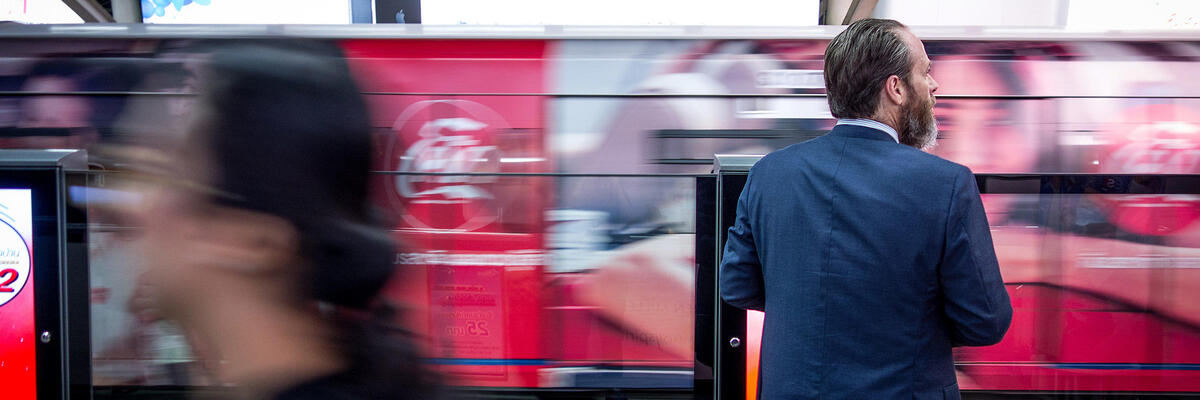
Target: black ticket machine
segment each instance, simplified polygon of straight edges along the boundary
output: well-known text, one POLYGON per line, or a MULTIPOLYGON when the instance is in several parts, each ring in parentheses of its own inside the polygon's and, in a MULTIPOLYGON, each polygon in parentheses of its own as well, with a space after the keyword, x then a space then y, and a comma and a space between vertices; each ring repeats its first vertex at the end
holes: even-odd
POLYGON ((0 399, 57 399, 90 397, 90 368, 86 212, 78 198, 68 202, 72 188, 81 194, 87 178, 86 153, 78 150, 0 150, 0 383, 0 399))

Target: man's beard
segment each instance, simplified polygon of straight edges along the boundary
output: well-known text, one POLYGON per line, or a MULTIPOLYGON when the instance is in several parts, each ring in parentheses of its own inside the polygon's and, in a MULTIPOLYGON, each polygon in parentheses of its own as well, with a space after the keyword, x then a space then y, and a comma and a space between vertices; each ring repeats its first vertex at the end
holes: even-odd
MULTIPOLYGON (((935 145, 938 132, 936 121, 933 112, 933 100, 932 95, 928 101, 916 101, 910 102, 902 109, 903 129, 899 132, 899 139, 900 143, 922 150, 927 149, 935 145)), ((910 86, 910 93, 915 93, 910 86)))

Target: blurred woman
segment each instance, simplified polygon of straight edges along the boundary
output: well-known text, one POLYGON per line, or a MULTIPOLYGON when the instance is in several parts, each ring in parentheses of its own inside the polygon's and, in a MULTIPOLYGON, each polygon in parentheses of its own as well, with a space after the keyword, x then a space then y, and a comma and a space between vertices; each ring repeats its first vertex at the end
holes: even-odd
POLYGON ((368 197, 371 144, 366 107, 339 51, 330 44, 311 42, 269 41, 221 45, 205 55, 199 77, 200 93, 187 134, 157 169, 168 177, 148 191, 140 220, 145 224, 146 279, 152 312, 180 322, 206 360, 217 381, 232 383, 239 398, 284 399, 435 398, 431 376, 419 368, 416 354, 403 331, 390 323, 398 320, 374 298, 392 273, 393 242, 373 219, 368 197))

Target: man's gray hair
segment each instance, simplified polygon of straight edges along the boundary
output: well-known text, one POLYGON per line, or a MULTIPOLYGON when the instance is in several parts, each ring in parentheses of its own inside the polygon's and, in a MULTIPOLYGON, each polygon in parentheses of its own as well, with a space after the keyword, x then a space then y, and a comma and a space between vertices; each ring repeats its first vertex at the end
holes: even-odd
POLYGON ((828 44, 824 57, 824 77, 828 101, 832 115, 837 118, 871 118, 878 107, 879 93, 888 77, 896 75, 906 84, 913 65, 910 50, 899 34, 906 26, 897 21, 888 19, 862 19, 851 24, 828 44))

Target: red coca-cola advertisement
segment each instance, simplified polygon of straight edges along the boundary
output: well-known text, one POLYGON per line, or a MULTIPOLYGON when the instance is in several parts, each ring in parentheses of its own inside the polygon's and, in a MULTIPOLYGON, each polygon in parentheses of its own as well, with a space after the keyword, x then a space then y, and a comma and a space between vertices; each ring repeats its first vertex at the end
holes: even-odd
POLYGON ((475 386, 537 386, 538 370, 546 361, 542 335, 542 275, 545 264, 541 217, 550 200, 550 183, 544 178, 499 174, 545 172, 548 168, 542 128, 542 100, 535 96, 444 96, 437 93, 542 93, 544 41, 343 41, 350 63, 368 97, 379 139, 382 180, 377 198, 389 212, 401 250, 394 261, 402 273, 401 286, 391 288, 389 295, 413 308, 408 323, 424 336, 427 355, 455 384, 475 386), (507 71, 502 80, 493 73, 498 70, 507 71))

